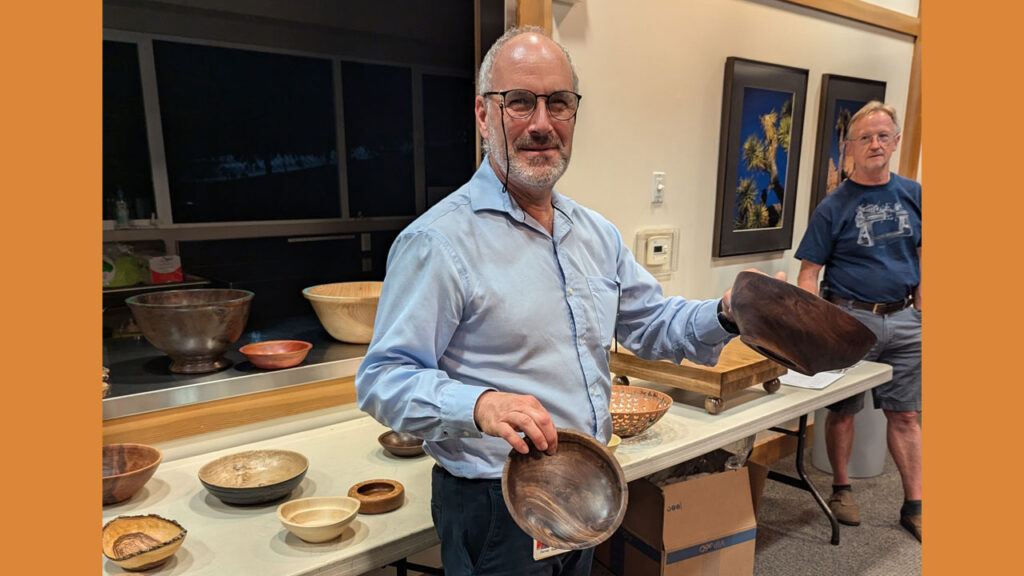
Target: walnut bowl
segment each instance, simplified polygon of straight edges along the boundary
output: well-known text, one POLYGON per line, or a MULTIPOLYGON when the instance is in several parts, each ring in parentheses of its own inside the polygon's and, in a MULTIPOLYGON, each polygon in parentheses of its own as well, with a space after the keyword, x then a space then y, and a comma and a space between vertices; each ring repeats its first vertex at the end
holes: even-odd
POLYGON ((154 447, 142 444, 129 443, 108 444, 102 447, 103 459, 103 475, 102 484, 104 505, 120 502, 129 499, 144 486, 154 474, 162 459, 162 453, 154 447))
POLYGON ((292 451, 266 449, 268 450, 252 450, 231 454, 215 459, 201 467, 198 474, 201 482, 208 491, 226 504, 247 505, 259 504, 280 499, 291 493, 304 477, 308 469, 308 459, 301 454, 292 451))
POLYGON ((102 535, 102 549, 104 555, 124 570, 137 571, 152 569, 165 563, 181 546, 188 531, 175 521, 152 514, 137 516, 118 516, 103 526, 102 535))
POLYGON ((384 449, 395 456, 404 457, 418 456, 424 454, 423 445, 423 439, 408 433, 398 432, 392 430, 384 433, 378 437, 378 441, 384 449))

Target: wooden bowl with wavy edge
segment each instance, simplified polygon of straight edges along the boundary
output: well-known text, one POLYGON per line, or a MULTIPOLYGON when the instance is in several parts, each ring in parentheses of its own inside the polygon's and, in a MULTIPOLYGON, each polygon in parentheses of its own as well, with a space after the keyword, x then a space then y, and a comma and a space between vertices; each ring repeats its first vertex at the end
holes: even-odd
POLYGON ((344 282, 325 284, 308 287, 303 290, 304 297, 309 300, 318 318, 325 329, 332 337, 343 342, 368 344, 372 338, 376 312, 382 285, 381 281, 363 281, 361 282, 344 282))
POLYGON ((356 516, 360 507, 360 501, 351 497, 338 496, 336 497, 314 497, 291 500, 280 505, 277 510, 277 515, 283 526, 300 539, 312 543, 320 543, 335 539, 343 532, 345 528, 356 516))
POLYGON ((118 516, 103 526, 102 535, 102 549, 105 556, 123 569, 131 571, 147 570, 163 565, 181 546, 188 532, 174 520, 166 519, 154 514, 135 516, 118 516))
POLYGON ((295 451, 267 449, 245 451, 220 457, 202 466, 198 473, 200 481, 207 490, 226 504, 251 505, 273 501, 287 496, 302 480, 308 469, 308 459, 295 451))
POLYGON ((309 342, 297 340, 270 340, 259 342, 251 343, 241 347, 239 351, 256 367, 270 370, 287 368, 295 366, 303 362, 313 345, 309 342))
POLYGON ((609 450, 590 436, 572 430, 558 429, 558 449, 552 457, 540 451, 526 438, 530 451, 526 454, 510 451, 502 473, 502 492, 508 510, 519 527, 539 542, 559 549, 576 550, 596 546, 611 536, 622 522, 628 502, 628 487, 623 470, 609 450))
POLYGON ((669 395, 656 390, 635 386, 611 385, 611 396, 609 408, 613 425, 614 433, 624 438, 633 436, 643 432, 660 420, 673 404, 673 400, 669 395))
POLYGON ((162 453, 157 448, 144 444, 128 443, 107 444, 102 447, 103 467, 102 492, 104 505, 116 503, 129 499, 150 480, 162 460, 162 453))
POLYGON ((405 501, 405 493, 404 486, 398 481, 387 479, 373 479, 356 484, 349 489, 348 496, 357 499, 360 503, 359 514, 377 514, 389 512, 402 506, 405 501))
POLYGON ((863 358, 877 341, 874 333, 855 318, 837 306, 796 286, 764 274, 744 271, 738 274, 733 284, 730 307, 742 341, 757 352, 789 368, 806 375, 851 366, 863 358))
POLYGON ((395 456, 404 457, 410 457, 424 454, 423 445, 423 439, 407 433, 397 432, 392 430, 382 434, 378 437, 378 441, 384 449, 395 456))

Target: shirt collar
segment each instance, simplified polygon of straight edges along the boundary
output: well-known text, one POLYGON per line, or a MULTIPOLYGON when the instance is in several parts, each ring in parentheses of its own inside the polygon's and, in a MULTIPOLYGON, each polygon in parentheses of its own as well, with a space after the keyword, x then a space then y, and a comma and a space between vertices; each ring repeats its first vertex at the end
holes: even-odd
MULTIPOLYGON (((522 208, 512 200, 507 192, 502 192, 502 185, 500 180, 490 164, 488 157, 484 156, 480 166, 471 179, 469 192, 470 204, 474 212, 487 210, 503 212, 518 221, 523 222, 526 215, 522 208)), ((560 195, 556 190, 552 190, 552 199, 556 212, 562 214, 572 223, 572 217, 576 207, 576 203, 567 197, 560 195)))

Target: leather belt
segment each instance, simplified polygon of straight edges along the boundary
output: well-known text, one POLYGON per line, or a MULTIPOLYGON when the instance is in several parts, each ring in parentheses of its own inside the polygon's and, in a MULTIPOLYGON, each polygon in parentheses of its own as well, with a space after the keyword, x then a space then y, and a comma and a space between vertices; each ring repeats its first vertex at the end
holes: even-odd
POLYGON ((901 311, 912 304, 912 298, 908 296, 899 301, 882 303, 875 303, 865 302, 843 298, 829 294, 826 299, 831 302, 840 306, 846 306, 869 311, 876 315, 885 315, 901 311))

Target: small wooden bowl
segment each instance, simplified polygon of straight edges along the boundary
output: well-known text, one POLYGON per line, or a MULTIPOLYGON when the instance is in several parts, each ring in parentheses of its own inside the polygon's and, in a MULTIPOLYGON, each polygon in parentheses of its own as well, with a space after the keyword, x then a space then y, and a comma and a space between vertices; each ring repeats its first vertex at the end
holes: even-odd
POLYGON ((303 362, 312 346, 310 342, 295 340, 270 340, 261 342, 251 343, 241 347, 239 351, 256 367, 269 370, 293 367, 303 362))
POLYGON ((385 450, 394 455, 402 457, 407 457, 416 456, 424 454, 422 439, 411 434, 392 431, 384 432, 378 437, 378 441, 385 450))
POLYGON ((154 447, 142 444, 122 443, 103 446, 103 505, 112 504, 126 500, 139 491, 153 475, 162 460, 162 453, 154 447))
POLYGON ((634 386, 611 385, 612 390, 609 410, 610 410, 614 433, 624 438, 636 435, 645 431, 663 417, 673 403, 672 398, 666 394, 656 390, 634 386))
POLYGON ((327 332, 338 341, 353 343, 369 343, 372 338, 376 312, 382 285, 382 281, 360 281, 324 284, 308 287, 303 290, 304 297, 310 301, 316 315, 327 332))
POLYGON ((607 442, 607 447, 610 452, 614 453, 615 451, 621 443, 622 439, 618 434, 612 434, 610 439, 608 443, 607 442))
POLYGON ((360 501, 351 497, 313 497, 293 500, 281 504, 277 510, 278 519, 290 532, 306 542, 315 543, 325 542, 337 538, 348 524, 355 518, 360 507, 360 501))
POLYGON ((743 342, 766 357, 805 375, 851 366, 865 356, 876 342, 875 334, 855 318, 837 306, 798 287, 770 276, 754 272, 740 272, 734 282, 731 295, 731 309, 743 342))
POLYGON ((305 456, 296 452, 285 450, 251 450, 223 456, 206 464, 198 472, 200 481, 209 492, 227 504, 252 505, 276 500, 287 496, 301 482, 308 469, 308 461, 305 456))
POLYGON ((588 548, 598 545, 614 533, 625 515, 628 498, 628 486, 622 469, 617 461, 605 447, 589 436, 570 430, 558 429, 558 449, 553 457, 537 450, 527 437, 530 453, 522 454, 512 450, 505 464, 502 477, 502 490, 505 503, 515 522, 533 538, 555 548, 573 550, 588 548))
POLYGON ((136 571, 152 569, 165 563, 181 546, 188 531, 175 521, 151 514, 138 516, 119 516, 103 526, 102 535, 102 549, 105 556, 125 570, 136 571))
POLYGON ((351 487, 347 495, 360 501, 359 514, 377 514, 389 512, 398 508, 404 504, 405 500, 404 486, 395 480, 383 479, 375 479, 359 483, 351 487))

